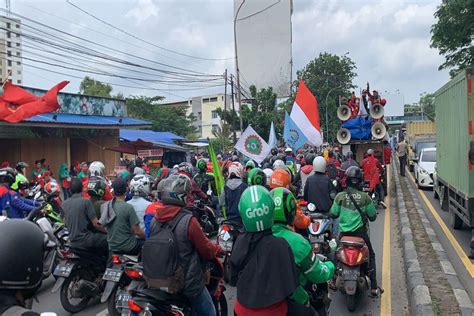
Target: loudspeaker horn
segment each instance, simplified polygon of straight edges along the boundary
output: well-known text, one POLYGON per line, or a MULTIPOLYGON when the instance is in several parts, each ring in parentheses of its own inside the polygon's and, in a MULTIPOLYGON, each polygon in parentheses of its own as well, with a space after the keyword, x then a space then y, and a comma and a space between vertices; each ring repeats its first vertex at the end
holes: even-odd
POLYGON ((372 105, 370 109, 370 116, 374 119, 379 119, 383 117, 384 115, 384 108, 381 104, 377 103, 376 103, 372 105))
POLYGON ((348 144, 351 139, 351 133, 348 129, 344 128, 340 128, 337 134, 337 139, 340 144, 343 145, 348 144))
POLYGON ((340 105, 337 110, 337 114, 338 118, 342 121, 346 121, 351 117, 352 113, 351 109, 349 106, 345 105, 340 105))
POLYGON ((386 129, 385 125, 379 122, 375 122, 377 123, 374 123, 371 129, 371 133, 373 137, 374 138, 378 140, 382 139, 384 138, 386 133, 386 129))

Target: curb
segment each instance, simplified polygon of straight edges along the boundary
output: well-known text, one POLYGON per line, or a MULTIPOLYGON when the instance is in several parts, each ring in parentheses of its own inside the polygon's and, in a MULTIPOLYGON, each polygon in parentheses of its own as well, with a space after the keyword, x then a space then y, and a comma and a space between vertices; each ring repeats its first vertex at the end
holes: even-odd
POLYGON ((397 173, 398 167, 394 162, 392 170, 392 176, 395 183, 395 190, 397 193, 398 219, 401 231, 403 254, 408 291, 408 296, 410 304, 411 315, 434 315, 432 307, 432 301, 430 293, 423 276, 418 259, 418 255, 413 240, 413 236, 411 228, 409 224, 409 220, 406 207, 402 197, 398 192, 401 192, 401 187, 398 172, 397 173))
POLYGON ((428 217, 426 216, 424 208, 421 203, 413 183, 407 179, 409 183, 409 187, 408 189, 413 199, 416 208, 422 222, 422 224, 431 242, 432 246, 439 258, 441 267, 452 289, 462 314, 468 316, 474 315, 474 307, 468 294, 461 282, 443 246, 439 241, 428 217))

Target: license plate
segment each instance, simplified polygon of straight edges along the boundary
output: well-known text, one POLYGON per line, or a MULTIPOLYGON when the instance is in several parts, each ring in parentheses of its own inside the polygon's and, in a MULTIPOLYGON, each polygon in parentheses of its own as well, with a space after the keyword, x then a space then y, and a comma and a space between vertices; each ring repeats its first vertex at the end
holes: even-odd
POLYGON ((107 268, 103 276, 103 280, 117 282, 119 281, 122 275, 123 271, 119 269, 107 268))
POLYGON ((119 309, 127 308, 128 310, 128 301, 132 299, 132 297, 130 294, 126 293, 122 293, 118 295, 116 302, 116 308, 121 308, 119 309))
POLYGON ((68 278, 71 273, 72 270, 75 264, 66 262, 67 263, 61 263, 57 265, 53 273, 54 276, 63 277, 68 278))
POLYGON ((357 280, 359 275, 359 271, 358 269, 354 269, 344 268, 342 271, 342 275, 344 280, 357 280))

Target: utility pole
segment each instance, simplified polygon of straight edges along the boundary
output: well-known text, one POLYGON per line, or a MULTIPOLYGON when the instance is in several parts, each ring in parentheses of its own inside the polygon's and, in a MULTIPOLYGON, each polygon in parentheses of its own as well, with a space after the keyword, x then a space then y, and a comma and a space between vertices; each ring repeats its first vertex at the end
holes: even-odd
POLYGON ((10 16, 11 10, 11 4, 10 0, 5 0, 5 4, 7 16, 10 16))
MULTIPOLYGON (((232 109, 235 114, 234 94, 234 87, 233 76, 231 76, 231 91, 232 105, 232 109)), ((234 145, 235 145, 237 141, 236 132, 234 127, 232 123, 233 135, 234 145)))
POLYGON ((237 94, 238 100, 239 109, 240 129, 241 133, 243 133, 243 126, 242 113, 241 94, 240 77, 239 72, 240 74, 238 63, 238 53, 237 46, 236 29, 236 25, 238 17, 239 12, 246 0, 242 0, 242 2, 239 6, 236 12, 234 19, 234 39, 235 57, 237 86, 238 92, 238 96, 237 94))
POLYGON ((224 108, 223 119, 225 125, 226 120, 227 102, 227 79, 228 81, 227 74, 227 69, 225 69, 224 77, 225 81, 224 92, 224 108))

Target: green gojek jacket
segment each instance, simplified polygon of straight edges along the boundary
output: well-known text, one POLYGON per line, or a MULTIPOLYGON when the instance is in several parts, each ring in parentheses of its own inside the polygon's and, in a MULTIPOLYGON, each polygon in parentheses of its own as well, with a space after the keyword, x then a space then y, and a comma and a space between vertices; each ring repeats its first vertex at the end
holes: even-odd
POLYGON ((295 261, 298 271, 299 285, 290 298, 297 303, 302 304, 307 304, 309 300, 309 295, 304 288, 304 287, 308 281, 312 284, 327 282, 329 280, 334 276, 335 266, 332 262, 321 262, 313 252, 310 243, 300 235, 289 228, 286 224, 281 223, 277 223, 272 226, 273 235, 285 239, 288 243, 294 255, 295 261))

